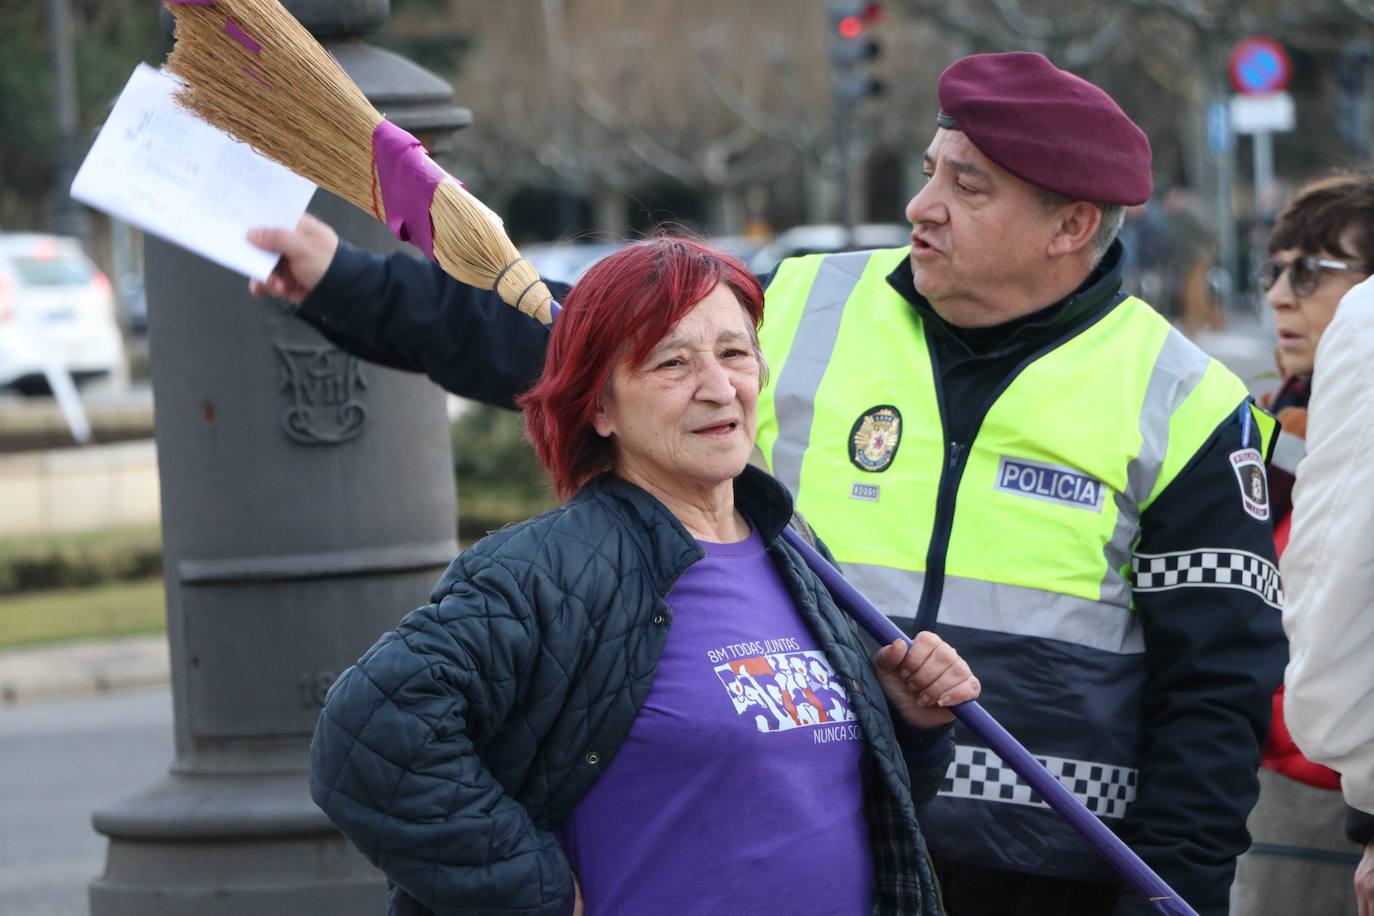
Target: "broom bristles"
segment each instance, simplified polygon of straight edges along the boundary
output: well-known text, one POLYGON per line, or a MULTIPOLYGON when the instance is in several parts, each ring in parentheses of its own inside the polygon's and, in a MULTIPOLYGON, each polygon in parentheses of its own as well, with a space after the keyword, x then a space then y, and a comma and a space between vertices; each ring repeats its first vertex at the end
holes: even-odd
POLYGON ((503 231, 493 223, 486 210, 472 195, 450 178, 443 181, 436 190, 430 213, 434 229, 433 241, 436 261, 451 275, 466 283, 493 288, 504 302, 546 323, 553 322, 550 306, 553 296, 540 279, 534 267, 520 256, 519 252, 503 231))
MULTIPOLYGON (((336 62, 276 0, 219 0, 212 6, 183 3, 168 3, 176 17, 175 45, 167 67, 187 84, 175 97, 187 109, 289 169, 384 221, 386 217, 373 154, 372 134, 383 118, 336 62), (261 46, 256 54, 225 31, 228 18, 261 46)), ((495 290, 504 302, 548 323, 552 295, 482 204, 449 176, 437 186, 430 208, 434 259, 448 274, 469 285, 495 290)))

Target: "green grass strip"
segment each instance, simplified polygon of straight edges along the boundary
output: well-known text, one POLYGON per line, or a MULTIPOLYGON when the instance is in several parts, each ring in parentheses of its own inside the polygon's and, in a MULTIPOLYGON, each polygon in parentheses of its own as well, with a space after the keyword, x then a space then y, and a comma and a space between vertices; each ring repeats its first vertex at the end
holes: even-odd
POLYGON ((82 639, 105 638, 159 632, 165 630, 165 604, 162 579, 156 578, 141 581, 114 583, 84 588, 68 588, 5 596, 0 596, 0 648, 82 639))
POLYGON ((86 551, 116 548, 133 543, 160 543, 160 529, 156 526, 137 527, 57 534, 0 537, 0 562, 12 556, 24 556, 64 550, 75 551, 86 551))

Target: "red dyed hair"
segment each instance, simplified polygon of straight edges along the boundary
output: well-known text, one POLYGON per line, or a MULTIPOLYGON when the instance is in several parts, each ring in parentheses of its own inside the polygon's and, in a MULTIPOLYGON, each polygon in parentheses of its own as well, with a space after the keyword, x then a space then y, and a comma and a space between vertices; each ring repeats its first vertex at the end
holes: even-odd
POLYGON ((733 292, 755 329, 762 319, 763 291, 757 279, 736 259, 689 238, 663 237, 635 243, 593 265, 567 296, 551 335, 542 374, 535 386, 516 401, 525 413, 526 433, 560 498, 567 498, 591 477, 613 466, 614 445, 595 431, 593 421, 615 366, 622 360, 637 365, 696 304, 722 283, 733 292))

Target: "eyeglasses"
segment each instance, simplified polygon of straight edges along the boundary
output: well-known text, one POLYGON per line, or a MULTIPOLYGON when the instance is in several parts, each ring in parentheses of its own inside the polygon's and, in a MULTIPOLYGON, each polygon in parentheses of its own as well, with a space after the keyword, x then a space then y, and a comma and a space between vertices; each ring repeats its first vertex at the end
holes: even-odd
POLYGON ((1335 260, 1312 255, 1306 255, 1285 261, 1276 259, 1265 260, 1260 266, 1258 272, 1259 281, 1263 291, 1268 292, 1277 284, 1285 271, 1291 268, 1290 283, 1294 295, 1301 298, 1312 295, 1320 283, 1322 270, 1368 272, 1363 264, 1335 260))

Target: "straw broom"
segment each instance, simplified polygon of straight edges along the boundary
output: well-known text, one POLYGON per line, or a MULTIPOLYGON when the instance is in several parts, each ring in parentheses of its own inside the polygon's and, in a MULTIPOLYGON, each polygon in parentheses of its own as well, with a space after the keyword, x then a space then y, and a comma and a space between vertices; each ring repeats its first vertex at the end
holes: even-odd
POLYGON ((505 234, 498 218, 451 176, 427 159, 396 164, 373 140, 378 131, 413 142, 412 138, 389 125, 321 45, 275 0, 167 0, 176 19, 175 42, 167 67, 186 84, 176 96, 177 103, 277 162, 386 222, 403 238, 395 223, 401 206, 387 214, 389 195, 420 171, 439 179, 425 216, 422 203, 406 222, 410 240, 432 234, 432 257, 446 273, 467 284, 496 291, 503 301, 548 324, 553 320, 552 294, 505 234))

